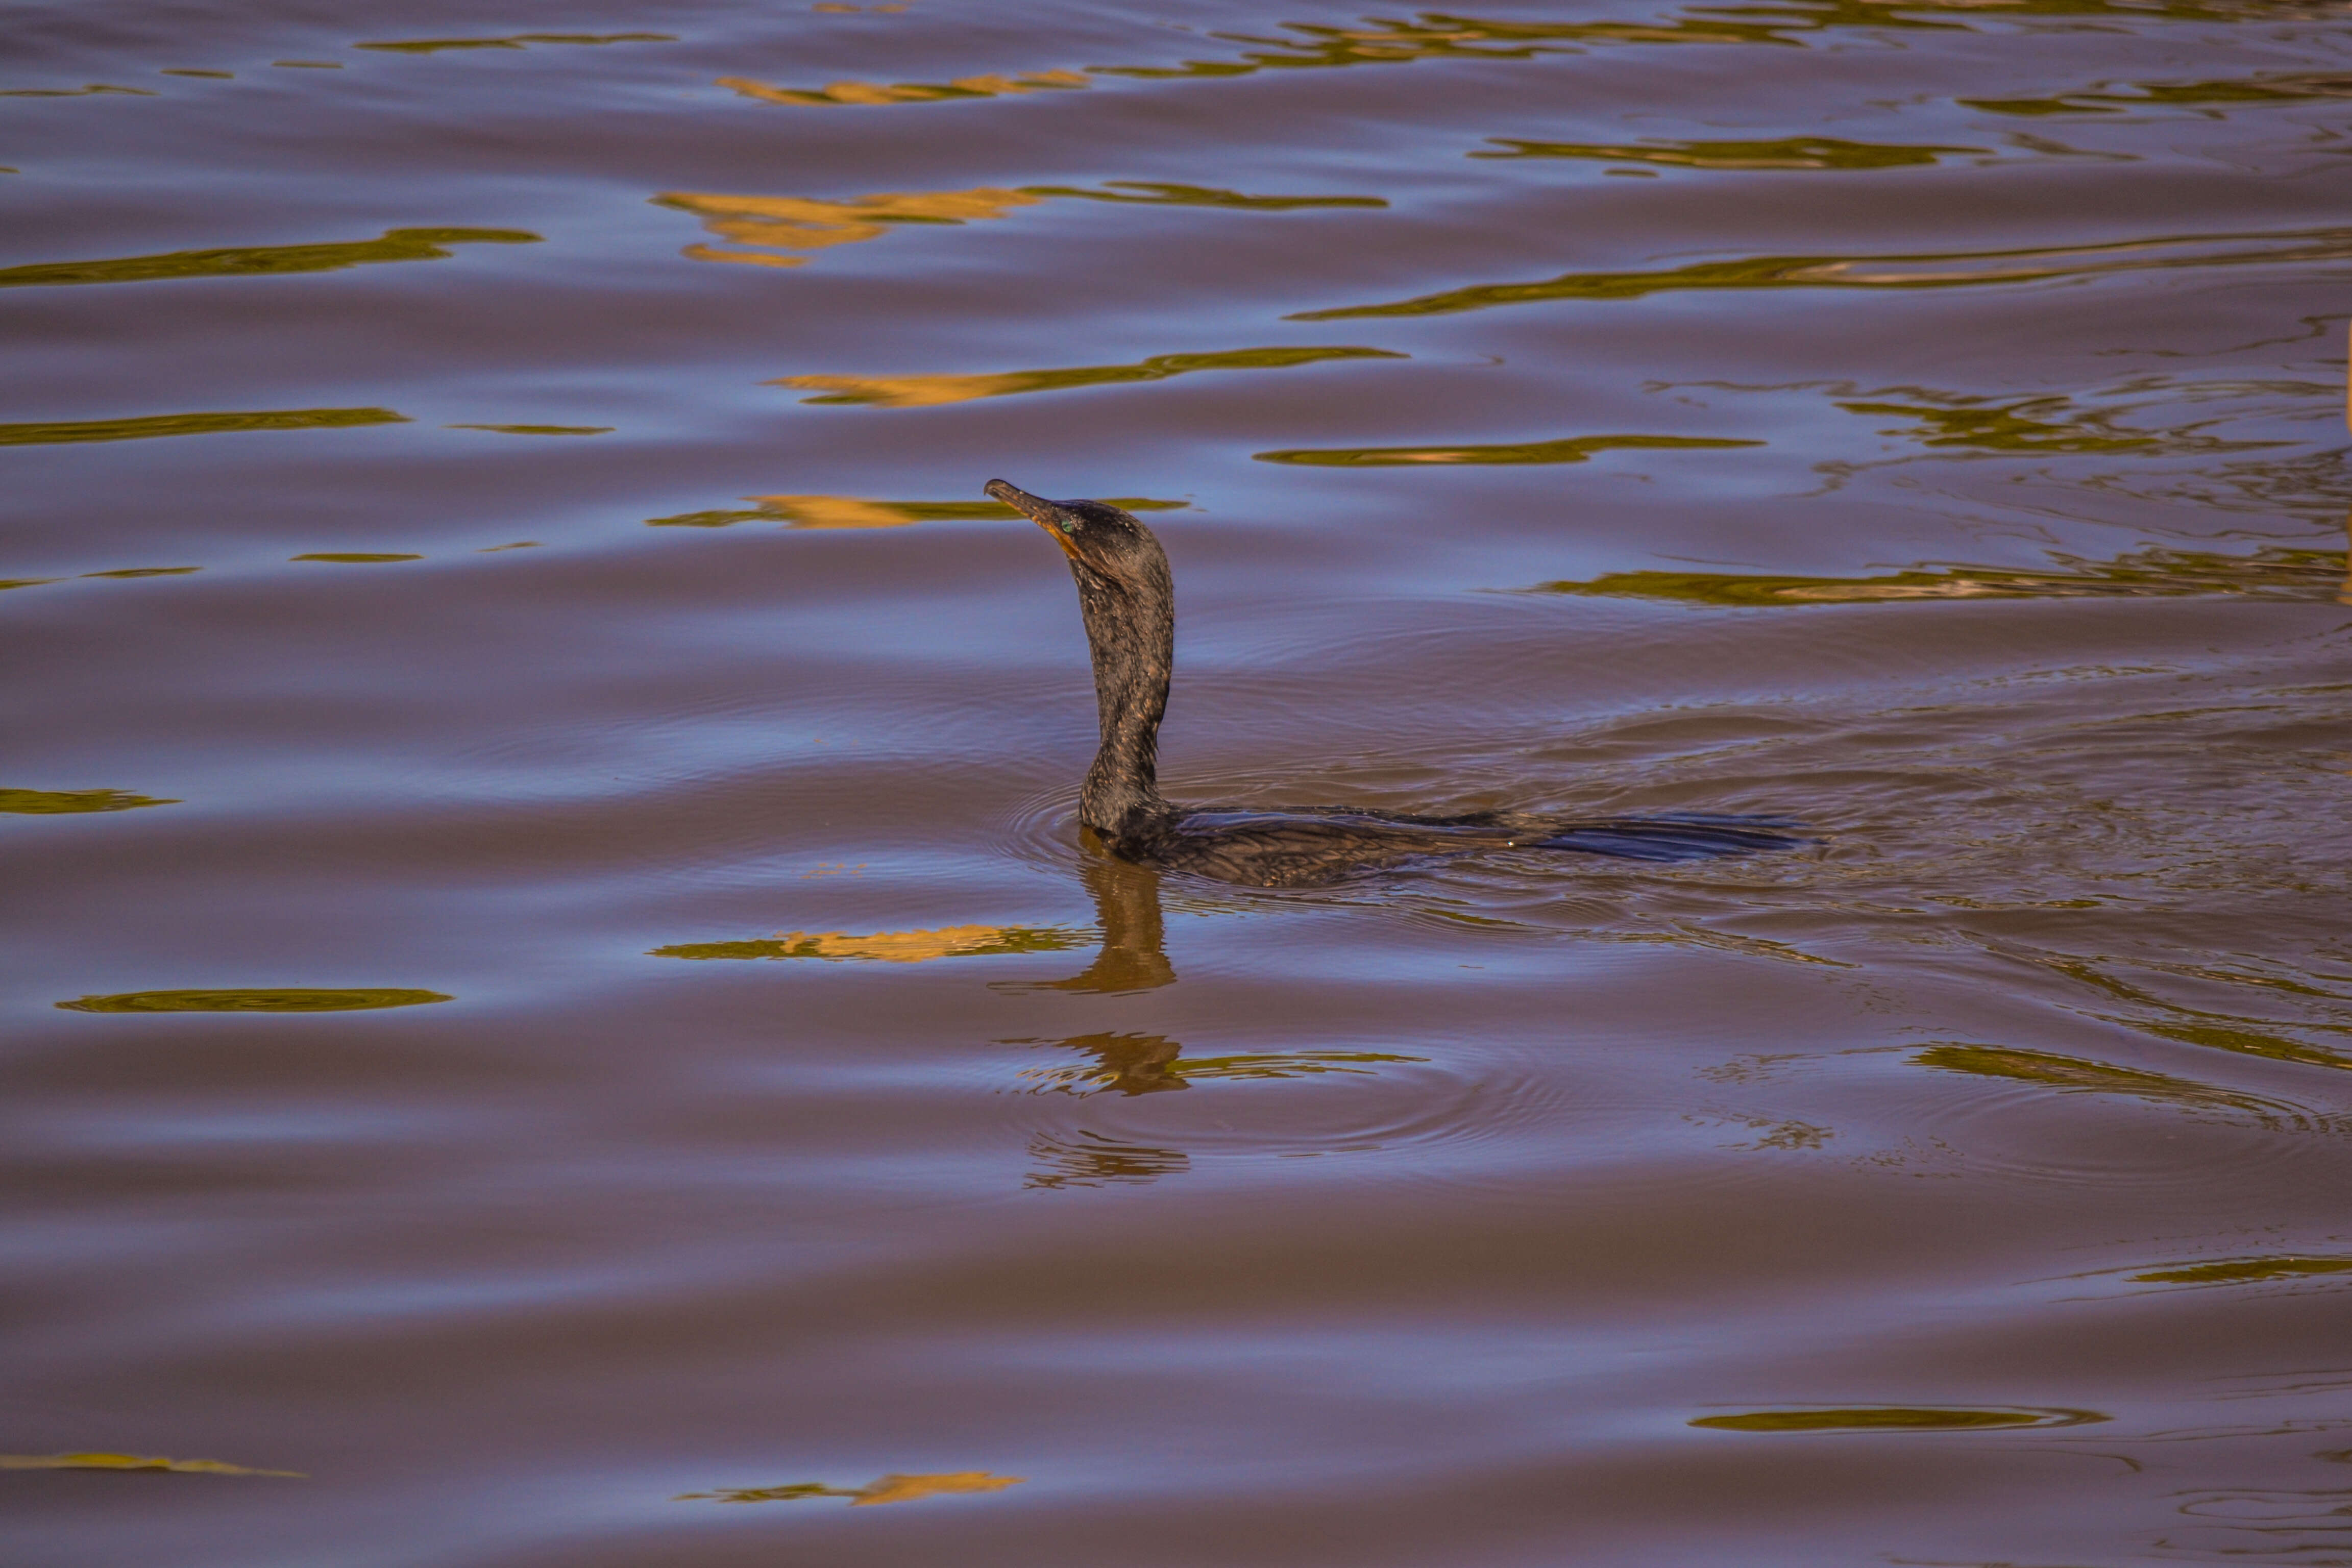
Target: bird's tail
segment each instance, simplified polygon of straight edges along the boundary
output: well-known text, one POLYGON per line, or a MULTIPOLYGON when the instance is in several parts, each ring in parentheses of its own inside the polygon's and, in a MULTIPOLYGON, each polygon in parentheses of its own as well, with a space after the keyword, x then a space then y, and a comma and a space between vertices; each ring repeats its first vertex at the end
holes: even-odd
POLYGON ((1521 847, 1549 848, 1651 861, 1684 861, 1793 848, 1818 841, 1790 831, 1802 826, 1785 819, 1760 816, 1699 814, 1669 814, 1654 816, 1599 819, 1559 824, 1547 829, 1547 837, 1521 840, 1521 847))

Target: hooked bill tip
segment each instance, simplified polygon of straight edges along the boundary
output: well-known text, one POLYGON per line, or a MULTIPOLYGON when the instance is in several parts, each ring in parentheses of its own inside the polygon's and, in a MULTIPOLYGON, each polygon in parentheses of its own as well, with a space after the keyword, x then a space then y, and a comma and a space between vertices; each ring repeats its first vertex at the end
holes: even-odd
POLYGON ((990 480, 983 489, 991 497, 1043 524, 1048 523, 1055 512, 1055 503, 1028 493, 1000 479, 990 480))

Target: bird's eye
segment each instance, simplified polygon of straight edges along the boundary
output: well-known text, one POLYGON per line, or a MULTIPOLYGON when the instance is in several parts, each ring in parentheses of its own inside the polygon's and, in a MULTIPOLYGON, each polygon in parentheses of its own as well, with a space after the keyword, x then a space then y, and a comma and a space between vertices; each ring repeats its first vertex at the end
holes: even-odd
POLYGON ((1079 525, 1075 519, 1065 518, 1058 521, 1058 528, 1066 535, 1074 535, 1079 525))

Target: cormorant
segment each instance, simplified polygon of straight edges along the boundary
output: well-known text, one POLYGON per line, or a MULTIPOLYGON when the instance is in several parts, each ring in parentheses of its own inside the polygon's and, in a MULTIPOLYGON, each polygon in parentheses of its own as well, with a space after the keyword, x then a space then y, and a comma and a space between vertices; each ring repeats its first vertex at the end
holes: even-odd
POLYGON ((1068 556, 1089 644, 1098 707, 1100 745, 1081 789, 1080 818, 1116 857, 1136 863, 1261 887, 1307 887, 1423 858, 1502 848, 1577 851, 1652 861, 1686 860, 1797 846, 1809 841, 1772 830, 1792 826, 1778 819, 1697 815, 1559 820, 1498 811, 1431 817, 1345 806, 1275 809, 1173 804, 1161 797, 1156 783, 1156 748, 1173 664, 1173 584, 1164 550, 1144 523, 1118 507, 1097 500, 1050 500, 993 479, 985 492, 1038 522, 1068 556))

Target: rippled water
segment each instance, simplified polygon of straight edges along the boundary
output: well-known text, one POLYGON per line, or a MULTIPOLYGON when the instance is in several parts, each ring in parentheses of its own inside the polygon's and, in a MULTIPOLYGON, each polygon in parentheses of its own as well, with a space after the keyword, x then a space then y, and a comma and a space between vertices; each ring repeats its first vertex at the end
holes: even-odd
POLYGON ((1294 1564, 2352 1563, 2352 931, 2343 345, 2352 268, 2352 20, 2317 0, 1507 0, 1477 15, 1171 5, 135 5, 16 6, 0 79, 6 647, 7 1337, 0 1482, 12 1565, 91 1565, 1294 1564), (979 492, 997 474, 1045 495, 1123 497, 1168 542, 1181 617, 1164 778, 1179 799, 1801 817, 1822 841, 1797 854, 1669 867, 1507 853, 1308 892, 1257 893, 1103 861, 1072 821, 1094 715, 1069 578, 1046 540, 979 492))

